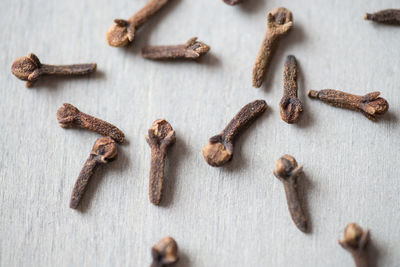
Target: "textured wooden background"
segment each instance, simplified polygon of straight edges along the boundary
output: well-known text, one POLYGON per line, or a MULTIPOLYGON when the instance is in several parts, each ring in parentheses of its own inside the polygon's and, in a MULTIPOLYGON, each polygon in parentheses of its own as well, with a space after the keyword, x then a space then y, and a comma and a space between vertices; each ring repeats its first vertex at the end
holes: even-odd
POLYGON ((127 18, 145 4, 146 0, 115 1, 97 0, 44 1, 1 0, 0 5, 0 60, 0 127, 2 132, 0 140, 0 266, 148 266, 151 260, 150 247, 166 234, 175 237, 180 246, 181 260, 177 266, 189 267, 216 266, 353 266, 352 257, 337 244, 346 224, 353 221, 371 229, 373 243, 370 249, 376 266, 400 266, 400 231, 399 178, 400 124, 400 28, 375 24, 363 20, 364 13, 399 6, 398 0, 371 1, 273 0, 246 0, 241 6, 231 7, 218 0, 173 0, 137 34, 134 44, 127 48, 112 48, 106 43, 105 34, 115 18, 127 18), (120 147, 118 160, 98 170, 91 181, 80 211, 71 210, 68 206, 72 187, 98 135, 87 131, 59 128, 55 114, 64 101, 71 103, 83 111, 115 124, 126 133, 128 142, 120 147), (233 161, 224 168, 212 168, 203 161, 201 149, 211 135, 218 134, 242 106, 256 99, 265 99, 269 106, 267 112, 243 134, 236 144, 233 161), (177 140, 168 157, 163 206, 151 206, 147 196, 150 150, 143 136, 156 118, 166 118, 176 130, 177 140), (259 90, 251 87, 251 70, 260 44, 266 32, 266 12, 278 6, 284 6, 293 11, 295 26, 275 54, 266 82, 259 90), (30 90, 10 73, 13 60, 34 51, 44 63, 69 63, 98 62, 98 72, 90 77, 74 78, 44 78, 30 90), (312 233, 303 235, 293 224, 289 215, 282 185, 272 174, 276 160, 285 153, 293 154, 304 167, 305 175, 300 181, 301 192, 312 223, 312 233), (389 113, 374 124, 359 113, 335 108, 306 98, 307 89, 333 88, 360 94, 378 90, 390 103, 389 113), (284 59, 290 53, 297 57, 301 72, 299 96, 306 107, 298 125, 289 125, 280 120, 278 104, 282 95, 282 78, 284 59), (194 35, 212 47, 211 52, 199 62, 155 62, 142 59, 139 50, 146 45, 183 43, 194 35))

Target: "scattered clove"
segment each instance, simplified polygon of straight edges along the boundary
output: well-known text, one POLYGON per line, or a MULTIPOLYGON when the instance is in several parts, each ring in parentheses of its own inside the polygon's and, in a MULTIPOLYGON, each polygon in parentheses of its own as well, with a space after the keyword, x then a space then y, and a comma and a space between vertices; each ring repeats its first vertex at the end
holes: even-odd
POLYGON ((134 37, 136 32, 145 22, 165 5, 167 4, 169 0, 149 0, 145 6, 139 11, 134 15, 127 20, 121 19, 114 19, 115 25, 111 26, 108 31, 106 37, 106 38, 110 46, 119 47, 126 46, 129 42, 133 42, 134 37))
POLYGON ((210 138, 207 145, 203 147, 202 151, 204 158, 208 164, 214 167, 219 167, 231 160, 233 153, 233 143, 237 135, 245 129, 267 109, 267 103, 263 100, 256 100, 244 106, 229 123, 221 133, 217 135, 210 138))
POLYGON ((223 0, 226 4, 230 5, 234 5, 239 4, 244 0, 223 0))
POLYGON ((307 93, 309 97, 314 98, 321 100, 326 103, 336 107, 344 108, 359 111, 370 120, 375 121, 376 119, 375 115, 382 115, 386 113, 389 107, 388 102, 383 98, 379 97, 380 92, 373 92, 369 93, 364 96, 360 96, 351 94, 336 90, 330 89, 323 89, 325 90, 317 91, 311 90, 307 93))
POLYGON ((276 170, 274 170, 274 175, 283 183, 289 210, 291 216, 293 221, 300 231, 307 232, 308 230, 308 220, 300 204, 300 201, 298 196, 297 185, 298 178, 303 172, 302 166, 298 166, 298 164, 294 157, 290 155, 283 155, 276 163, 276 170))
POLYGON ((296 58, 292 55, 288 55, 284 68, 284 76, 283 80, 284 88, 284 93, 282 98, 280 102, 280 113, 282 120, 290 124, 297 122, 303 109, 303 106, 297 95, 298 90, 297 77, 297 71, 298 73, 296 58))
POLYGON ((77 108, 70 104, 64 102, 63 106, 58 109, 57 114, 57 118, 59 123, 61 127, 66 128, 75 127, 87 129, 98 133, 104 136, 109 136, 118 142, 123 143, 125 139, 125 136, 123 132, 115 126, 109 123, 79 111, 77 108))
POLYGON ((150 59, 175 59, 179 58, 192 59, 197 59, 204 54, 205 54, 210 50, 210 46, 209 46, 202 42, 197 41, 197 37, 192 37, 194 38, 189 39, 186 43, 181 45, 161 46, 152 46, 146 47, 142 49, 142 57, 150 59))
POLYGON ((151 267, 160 267, 169 266, 177 262, 179 259, 178 254, 177 256, 178 251, 178 247, 176 241, 171 237, 165 237, 157 243, 152 247, 152 255, 153 261, 151 265, 151 267))
POLYGON ((31 87, 38 80, 40 76, 47 75, 84 75, 95 72, 97 65, 96 63, 86 64, 60 65, 54 65, 42 64, 36 55, 32 53, 28 53, 28 57, 20 57, 16 59, 12 65, 11 69, 13 74, 18 78, 22 80, 26 81, 26 87, 31 87))
POLYGON ((277 8, 267 14, 267 25, 268 29, 263 42, 257 56, 255 64, 253 70, 253 76, 252 80, 253 86, 257 88, 261 87, 266 71, 271 59, 273 53, 280 40, 293 26, 293 22, 292 13, 285 8, 281 7, 277 8))
POLYGON ((370 238, 369 230, 364 231, 360 226, 355 223, 351 223, 346 226, 344 233, 344 239, 339 240, 339 244, 345 249, 351 253, 355 262, 356 267, 369 267, 369 262, 367 250, 367 246, 370 238))
POLYGON ((167 150, 170 146, 174 144, 176 140, 175 132, 170 124, 164 119, 159 119, 154 121, 151 128, 148 131, 148 135, 146 135, 146 140, 149 145, 151 149, 151 167, 150 172, 149 193, 149 197, 152 204, 159 205, 162 198, 162 192, 164 180, 164 171, 165 161, 167 150))
POLYGON ((379 23, 387 24, 392 25, 400 25, 400 9, 385 9, 387 10, 382 10, 378 12, 370 14, 371 13, 367 13, 364 17, 365 20, 370 20, 379 23))
POLYGON ((86 190, 89 181, 96 167, 100 164, 104 164, 112 161, 116 159, 117 153, 117 147, 115 142, 112 138, 108 137, 102 137, 97 140, 94 145, 89 157, 86 161, 84 165, 74 186, 70 202, 70 208, 77 209, 78 206, 86 190))

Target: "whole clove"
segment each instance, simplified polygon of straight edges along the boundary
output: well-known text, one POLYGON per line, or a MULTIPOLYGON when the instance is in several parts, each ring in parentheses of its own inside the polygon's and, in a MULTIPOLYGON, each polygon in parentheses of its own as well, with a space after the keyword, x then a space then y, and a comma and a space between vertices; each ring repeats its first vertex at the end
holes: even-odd
POLYGON ((192 37, 194 38, 189 39, 186 43, 181 45, 161 46, 152 46, 146 47, 142 49, 142 57, 149 59, 178 59, 182 58, 187 59, 197 59, 201 56, 207 53, 211 48, 203 42, 197 41, 197 37, 192 37))
POLYGON ((392 25, 400 25, 400 9, 388 9, 380 11, 371 14, 367 13, 364 17, 365 20, 370 20, 379 23, 387 24, 392 25))
POLYGON ((107 33, 106 38, 110 46, 119 47, 126 46, 128 43, 133 42, 137 30, 151 17, 165 5, 167 4, 169 0, 149 0, 145 6, 139 11, 127 20, 121 19, 114 19, 115 25, 110 27, 107 33))
POLYGON ((109 136, 118 142, 123 143, 125 139, 125 136, 123 132, 115 126, 109 123, 102 120, 89 115, 82 112, 72 105, 64 102, 63 106, 58 109, 57 114, 57 118, 59 123, 61 127, 65 128, 69 128, 74 127, 87 129, 98 133, 104 136, 109 136))
POLYGON ((267 108, 267 103, 263 100, 256 100, 244 106, 229 123, 221 133, 210 138, 208 144, 203 147, 202 151, 204 158, 208 164, 214 167, 219 167, 231 160, 233 153, 233 143, 236 137, 245 129, 256 119, 264 113, 267 108))
POLYGON ((274 175, 283 183, 289 210, 291 216, 293 221, 299 230, 303 232, 308 232, 308 220, 301 206, 298 194, 297 184, 298 178, 303 172, 302 166, 298 166, 298 164, 294 157, 290 155, 283 155, 276 163, 276 168, 274 171, 274 175))
POLYGON ((151 128, 148 131, 148 135, 146 136, 146 140, 149 145, 151 149, 151 163, 149 185, 149 197, 152 204, 159 205, 162 198, 162 193, 164 181, 164 171, 166 154, 169 147, 175 143, 176 139, 175 132, 170 124, 164 119, 159 119, 154 121, 151 128))
POLYGON ((162 239, 152 247, 152 255, 153 261, 150 267, 160 267, 169 266, 175 263, 179 260, 178 253, 178 246, 175 240, 171 237, 166 237, 162 239))
POLYGON ((298 93, 298 88, 297 77, 298 71, 297 66, 297 62, 295 57, 290 54, 287 58, 284 68, 284 74, 283 78, 284 90, 283 96, 280 102, 280 113, 282 120, 290 124, 297 122, 303 109, 303 106, 297 95, 298 93))
POLYGON ((116 159, 117 153, 117 147, 115 142, 112 138, 108 137, 102 137, 97 140, 94 145, 89 157, 86 161, 84 165, 74 186, 70 202, 70 208, 77 209, 78 206, 85 192, 90 179, 94 172, 96 167, 100 164, 104 164, 112 161, 116 159))
POLYGON ((84 75, 95 72, 97 65, 96 63, 84 64, 60 65, 54 65, 42 64, 36 55, 30 52, 27 57, 20 57, 16 59, 12 65, 11 69, 13 74, 18 78, 22 80, 26 81, 26 87, 31 87, 41 76, 48 75, 62 75, 66 76, 79 75, 84 75))
POLYGON ((234 5, 239 4, 243 2, 243 0, 223 0, 226 4, 230 5, 234 5))
POLYGON ((344 233, 344 238, 341 240, 339 240, 339 244, 345 249, 351 253, 355 263, 356 267, 369 267, 369 260, 368 256, 367 247, 370 237, 369 230, 364 231, 360 226, 355 223, 351 223, 346 226, 344 233))
POLYGON ((255 64, 253 69, 252 82, 254 87, 258 88, 262 85, 266 71, 271 60, 273 54, 280 40, 293 26, 293 22, 292 13, 285 8, 281 7, 280 8, 276 8, 267 14, 267 25, 268 29, 263 42, 257 56, 255 64))
POLYGON ((365 116, 372 121, 376 121, 376 115, 382 115, 386 113, 389 109, 389 105, 387 101, 383 98, 379 97, 380 92, 373 92, 369 93, 364 96, 360 96, 351 94, 336 90, 330 89, 325 89, 320 91, 310 90, 307 95, 312 98, 318 99, 326 103, 336 107, 344 108, 361 112, 365 116))

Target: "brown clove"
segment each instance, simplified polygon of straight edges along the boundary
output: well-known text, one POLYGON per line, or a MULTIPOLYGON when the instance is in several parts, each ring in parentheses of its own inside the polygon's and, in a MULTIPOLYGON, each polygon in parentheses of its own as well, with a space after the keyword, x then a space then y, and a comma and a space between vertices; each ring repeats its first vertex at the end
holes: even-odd
POLYGON ((18 78, 22 80, 26 81, 26 87, 31 87, 41 76, 48 75, 70 75, 68 76, 77 75, 84 75, 95 72, 97 65, 96 63, 86 64, 60 65, 54 65, 42 64, 36 55, 30 52, 27 57, 20 57, 16 59, 12 65, 11 69, 13 74, 18 78))
POLYGON ((146 140, 149 145, 151 149, 151 162, 149 188, 149 197, 152 204, 159 205, 162 198, 162 192, 164 181, 164 173, 165 161, 167 150, 170 146, 174 144, 176 140, 175 132, 170 124, 164 119, 159 119, 154 121, 151 128, 148 131, 148 135, 146 136, 146 140))
POLYGON ((115 25, 110 27, 107 33, 106 38, 110 46, 119 47, 126 46, 128 43, 133 42, 136 32, 145 22, 164 6, 168 3, 168 0, 149 0, 145 6, 138 12, 127 20, 121 19, 114 19, 115 25))
POLYGON ((207 53, 211 48, 203 42, 197 41, 197 37, 192 37, 194 38, 189 39, 186 43, 181 45, 161 46, 152 46, 146 47, 142 49, 142 57, 149 59, 156 59, 154 60, 163 59, 177 59, 181 58, 188 59, 197 59, 201 56, 207 53))
POLYGON ((307 95, 312 98, 318 99, 326 103, 336 107, 344 108, 361 112, 365 116, 372 121, 376 121, 376 115, 382 115, 386 113, 389 109, 389 105, 387 101, 383 98, 379 97, 380 92, 373 92, 369 93, 364 96, 360 96, 351 94, 336 90, 330 89, 319 90, 321 91, 310 90, 307 95))
POLYGON ((59 123, 61 127, 65 128, 69 128, 74 127, 87 129, 98 133, 104 136, 109 136, 118 142, 123 143, 125 139, 125 136, 123 132, 115 126, 109 123, 102 120, 89 115, 82 112, 72 105, 64 102, 63 106, 58 109, 57 114, 57 118, 59 123))
POLYGON ((345 249, 351 253, 355 263, 356 267, 369 267, 369 260, 367 251, 367 247, 370 237, 369 230, 364 231, 360 226, 355 223, 351 223, 346 226, 344 233, 344 238, 341 240, 339 240, 339 244, 345 249))
POLYGON ((282 120, 290 124, 296 123, 298 120, 302 111, 303 111, 303 106, 301 102, 298 98, 298 88, 297 77, 298 71, 297 66, 297 62, 295 57, 290 54, 287 58, 284 68, 284 76, 283 80, 284 88, 284 93, 282 98, 280 102, 280 113, 282 120))
POLYGON ((267 108, 267 103, 263 100, 256 100, 244 106, 229 123, 222 132, 218 135, 214 136, 209 139, 209 143, 203 147, 202 151, 204 158, 208 164, 214 167, 219 167, 231 160, 233 153, 233 143, 238 134, 248 127, 252 122, 265 112, 267 108))
POLYGON ((392 25, 400 25, 400 9, 385 9, 387 10, 382 10, 378 12, 370 14, 371 13, 367 13, 364 17, 365 20, 370 20, 379 23, 387 24, 392 25))
POLYGON ((252 82, 254 87, 258 88, 262 85, 266 71, 276 47, 281 39, 293 26, 293 22, 292 13, 285 8, 281 7, 275 9, 268 13, 267 18, 267 25, 268 29, 263 42, 257 56, 255 64, 253 70, 252 82))
POLYGON ((112 138, 108 137, 102 137, 97 140, 94 145, 89 157, 86 161, 84 165, 74 186, 70 202, 70 208, 77 209, 78 206, 85 192, 90 179, 93 174, 96 167, 100 164, 104 164, 112 161, 116 159, 117 153, 117 147, 115 142, 112 138))
POLYGON ((243 2, 243 0, 223 0, 226 4, 230 5, 234 5, 239 4, 243 2))
POLYGON ((152 255, 153 261, 151 265, 151 267, 160 267, 169 266, 175 263, 179 260, 178 253, 178 247, 176 241, 171 237, 165 237, 157 243, 152 247, 152 255))
POLYGON ((276 168, 274 171, 274 175, 283 183, 284 187, 289 210, 291 216, 293 221, 299 230, 303 232, 308 232, 308 220, 301 206, 298 194, 297 186, 298 178, 303 172, 302 166, 298 166, 298 164, 294 157, 290 155, 283 155, 276 163, 276 168))

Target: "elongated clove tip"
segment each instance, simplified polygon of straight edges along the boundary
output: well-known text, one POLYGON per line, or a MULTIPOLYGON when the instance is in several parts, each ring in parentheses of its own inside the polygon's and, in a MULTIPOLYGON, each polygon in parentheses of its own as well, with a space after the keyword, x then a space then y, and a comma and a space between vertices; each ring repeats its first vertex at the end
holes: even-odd
POLYGON ((309 90, 307 94, 309 97, 314 98, 318 98, 318 96, 319 92, 315 90, 309 90))
POLYGON ((308 233, 309 231, 308 225, 308 221, 306 220, 296 223, 296 225, 298 228, 300 230, 305 233, 308 233))
POLYGON ((292 64, 297 64, 296 57, 293 55, 288 55, 286 61, 292 64))
POLYGON ((234 5, 238 4, 242 2, 242 0, 223 0, 226 4, 234 6, 232 5, 234 5))
POLYGON ((364 20, 370 20, 372 15, 368 13, 367 12, 364 16, 364 20))

